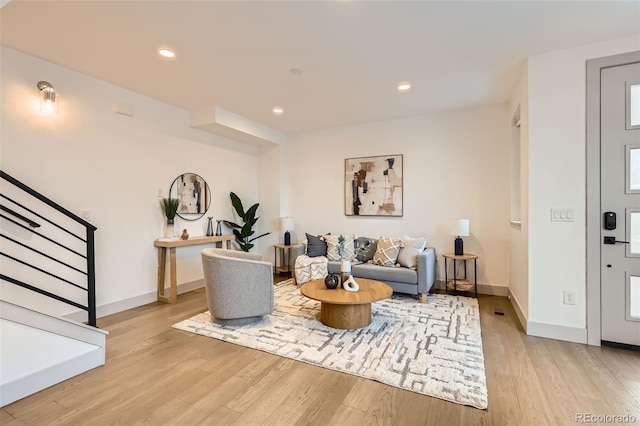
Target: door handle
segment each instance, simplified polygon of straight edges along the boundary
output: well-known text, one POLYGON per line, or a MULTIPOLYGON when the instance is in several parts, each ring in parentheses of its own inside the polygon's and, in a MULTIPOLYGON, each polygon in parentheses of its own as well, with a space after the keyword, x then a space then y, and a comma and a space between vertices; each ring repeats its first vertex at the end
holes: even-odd
POLYGON ((604 244, 608 244, 612 245, 618 243, 629 244, 629 242, 625 241, 619 241, 615 239, 615 237, 608 236, 610 237, 605 236, 604 239, 604 244))

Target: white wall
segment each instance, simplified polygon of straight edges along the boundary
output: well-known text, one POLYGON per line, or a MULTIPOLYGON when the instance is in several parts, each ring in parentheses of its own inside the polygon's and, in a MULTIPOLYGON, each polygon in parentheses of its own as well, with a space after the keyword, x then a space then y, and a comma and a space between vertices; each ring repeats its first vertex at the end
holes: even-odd
POLYGON ((528 85, 528 63, 525 61, 515 90, 511 100, 509 110, 512 117, 518 107, 520 107, 521 125, 519 129, 520 145, 520 156, 519 160, 520 170, 520 225, 512 224, 510 230, 509 283, 512 300, 516 306, 516 311, 525 327, 529 313, 529 270, 528 266, 529 218, 529 181, 528 176, 529 170, 528 161, 529 139, 528 134, 529 124, 528 85))
POLYGON ((281 158, 283 150, 281 146, 277 145, 263 151, 259 157, 259 166, 258 185, 260 204, 258 211, 260 218, 256 225, 256 236, 270 231, 269 235, 262 237, 255 241, 258 245, 255 249, 262 254, 264 260, 274 262, 274 251, 273 244, 282 243, 283 235, 279 228, 279 219, 281 215, 281 197, 280 193, 281 183, 281 173, 282 163, 281 158))
MULTIPOLYGON (((232 219, 232 210, 228 193, 233 190, 244 200, 258 201, 258 156, 254 148, 188 127, 188 112, 54 64, 2 47, 0 51, 1 67, 1 169, 78 214, 84 209, 91 210, 93 224, 99 228, 96 234, 97 303, 98 307, 135 297, 138 302, 155 300, 157 254, 152 241, 161 236, 163 220, 156 191, 161 187, 166 197, 172 180, 185 171, 202 175, 211 187, 212 205, 206 216, 232 219), (40 80, 50 81, 60 95, 60 111, 58 116, 43 117, 36 111, 39 95, 35 84, 40 80), (127 103, 135 108, 135 117, 128 117, 111 112, 114 101, 127 103)), ((2 298, 54 314, 63 314, 75 308, 60 307, 9 284, 1 282, 2 298)), ((178 283, 184 283, 202 278, 199 246, 178 250, 178 283)), ((203 235, 206 230, 206 217, 196 222, 176 221, 179 229, 186 228, 192 236, 203 235)))
MULTIPOLYGON (((640 49, 640 40, 637 36, 529 57, 528 72, 529 118, 529 321, 543 326, 548 324, 568 328, 568 332, 577 340, 586 342, 586 301, 585 262, 586 254, 585 225, 586 182, 585 157, 585 88, 586 60, 640 49), (575 222, 566 223, 550 222, 550 209, 556 207, 575 209, 575 222), (576 291, 576 304, 572 306, 562 304, 562 290, 576 291)), ((545 332, 548 337, 554 337, 545 332)))
POLYGON ((291 138, 287 152, 288 178, 292 214, 296 219, 296 232, 298 240, 304 238, 304 233, 353 233, 364 236, 408 236, 428 235, 428 245, 436 248, 440 273, 438 279, 445 279, 441 253, 453 251, 453 237, 447 234, 446 228, 448 220, 462 217, 470 219, 471 236, 464 239, 465 251, 478 254, 478 283, 507 287, 509 277, 509 125, 510 117, 507 103, 497 106, 335 128, 300 134, 291 138), (381 217, 348 217, 344 215, 344 158, 381 155, 404 154, 404 216, 399 218, 381 217))

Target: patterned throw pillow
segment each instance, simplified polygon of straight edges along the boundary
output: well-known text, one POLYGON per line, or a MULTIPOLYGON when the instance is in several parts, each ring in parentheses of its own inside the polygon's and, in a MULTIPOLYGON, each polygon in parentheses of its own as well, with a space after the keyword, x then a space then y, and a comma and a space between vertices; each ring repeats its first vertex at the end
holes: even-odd
POLYGON ((365 263, 372 260, 377 248, 377 240, 373 239, 366 239, 362 246, 356 248, 356 258, 357 260, 365 263))
POLYGON ((313 258, 311 257, 327 256, 327 244, 322 238, 306 233, 307 243, 307 256, 313 258))
POLYGON ((325 235, 324 238, 327 244, 327 256, 330 261, 350 260, 351 261, 356 260, 354 242, 356 236, 352 234, 347 235, 325 235), (342 256, 340 252, 340 239, 344 237, 343 250, 342 256))
POLYGON ((400 265, 408 268, 415 269, 417 268, 417 254, 422 253, 426 246, 426 237, 412 238, 405 235, 403 238, 397 261, 400 265))
POLYGON ((374 255, 373 260, 374 264, 383 266, 394 267, 396 263, 400 248, 401 240, 399 239, 387 237, 382 237, 378 240, 376 252, 374 255))

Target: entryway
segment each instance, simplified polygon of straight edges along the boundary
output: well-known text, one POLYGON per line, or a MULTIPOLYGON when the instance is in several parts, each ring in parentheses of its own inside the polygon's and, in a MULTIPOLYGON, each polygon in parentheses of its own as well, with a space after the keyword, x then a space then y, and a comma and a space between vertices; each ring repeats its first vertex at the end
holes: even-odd
POLYGON ((619 346, 634 349, 640 349, 640 51, 627 54, 592 60, 587 62, 587 253, 588 343, 619 346))

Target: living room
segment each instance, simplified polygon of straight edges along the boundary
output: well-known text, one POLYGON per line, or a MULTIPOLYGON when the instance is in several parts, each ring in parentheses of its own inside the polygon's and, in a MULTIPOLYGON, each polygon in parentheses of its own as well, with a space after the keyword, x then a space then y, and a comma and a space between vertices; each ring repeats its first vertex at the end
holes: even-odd
MULTIPOLYGON (((498 102, 449 108, 417 116, 393 117, 289 133, 285 139, 256 146, 188 126, 191 112, 38 57, 4 44, 0 47, 2 104, 0 168, 77 213, 88 211, 91 223, 97 226, 96 251, 98 317, 102 317, 156 301, 157 252, 152 242, 162 234, 164 217, 158 203, 177 176, 188 171, 201 175, 211 186, 212 203, 207 215, 219 219, 234 219, 229 193, 236 192, 246 203, 260 202, 258 232, 272 232, 258 241, 255 250, 268 260, 274 258, 273 245, 283 240, 278 218, 285 216, 295 217, 294 242, 302 241, 305 233, 350 233, 373 236, 425 235, 438 256, 438 281, 444 280, 442 254, 453 250, 453 237, 446 228, 449 220, 461 217, 470 219, 470 236, 464 238, 465 250, 478 254, 478 280, 481 293, 509 296, 527 334, 587 344, 587 300, 586 277, 585 60, 639 50, 637 26, 635 32, 603 37, 552 51, 536 52, 514 61, 511 71, 515 73, 513 90, 498 102), (344 216, 344 160, 348 158, 402 153, 404 160, 404 216, 359 218, 344 216), (510 223, 512 118, 519 106, 521 115, 521 224, 510 223), (59 112, 52 116, 42 116, 36 108, 40 98, 36 82, 49 80, 59 92, 59 112), (558 207, 575 209, 574 223, 550 223, 549 210, 558 207), (131 116, 113 112, 114 102, 134 108, 131 116), (563 304, 562 291, 575 292, 575 305, 563 304)), ((185 292, 202 286, 202 269, 199 246, 179 250, 179 290, 185 292)), ((73 311, 30 296, 2 281, 2 298, 55 315, 70 315, 73 311)), ((206 233, 205 218, 195 222, 179 221, 177 227, 194 236, 206 233)), ((171 90, 180 90, 180 79, 166 81, 171 90)), ((1 12, 3 21, 13 5, 9 3, 1 12)))

